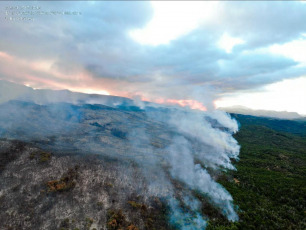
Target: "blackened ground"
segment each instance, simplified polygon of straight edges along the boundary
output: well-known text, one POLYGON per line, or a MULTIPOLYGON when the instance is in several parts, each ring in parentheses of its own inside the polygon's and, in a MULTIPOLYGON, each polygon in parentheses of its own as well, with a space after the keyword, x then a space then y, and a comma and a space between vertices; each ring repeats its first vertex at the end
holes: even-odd
POLYGON ((78 155, 62 156, 38 148, 33 145, 18 141, 13 141, 2 139, 0 145, 1 170, 0 175, 1 186, 0 195, 1 210, 0 215, 0 229, 108 229, 170 229, 167 218, 167 208, 162 200, 150 194, 145 181, 137 167, 131 163, 102 159, 96 155, 90 155, 82 156, 78 155))

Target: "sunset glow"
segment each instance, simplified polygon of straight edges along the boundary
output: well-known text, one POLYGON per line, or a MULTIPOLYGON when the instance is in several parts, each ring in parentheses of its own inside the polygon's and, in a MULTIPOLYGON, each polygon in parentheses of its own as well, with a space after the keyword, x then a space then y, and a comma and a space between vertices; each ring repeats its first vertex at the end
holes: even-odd
POLYGON ((155 102, 161 104, 173 105, 177 105, 183 107, 188 107, 192 109, 204 111, 207 111, 207 108, 201 103, 195 100, 184 100, 166 99, 158 99, 153 102, 155 102))
POLYGON ((74 88, 76 89, 71 89, 71 91, 80 92, 88 94, 93 94, 106 95, 110 95, 110 93, 108 91, 104 90, 95 89, 87 88, 74 88))

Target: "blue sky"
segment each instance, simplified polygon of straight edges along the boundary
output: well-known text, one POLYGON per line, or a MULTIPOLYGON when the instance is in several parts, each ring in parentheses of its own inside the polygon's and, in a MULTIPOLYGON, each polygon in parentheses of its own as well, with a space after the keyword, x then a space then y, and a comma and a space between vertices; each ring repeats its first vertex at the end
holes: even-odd
POLYGON ((286 110, 306 114, 306 22, 306 4, 300 1, 273 2, 255 1, 247 2, 239 1, 183 2, 161 2, 138 1, 116 2, 102 1, 96 2, 62 1, 50 2, 41 1, 37 2, 0 2, 2 13, 7 6, 25 5, 38 6, 45 11, 79 11, 82 15, 39 15, 34 17, 34 21, 5 20, 3 15, 0 21, 0 78, 25 84, 35 88, 68 89, 82 92, 118 95, 163 103, 187 105, 196 108, 204 107, 208 109, 220 106, 242 105, 257 109, 286 110))

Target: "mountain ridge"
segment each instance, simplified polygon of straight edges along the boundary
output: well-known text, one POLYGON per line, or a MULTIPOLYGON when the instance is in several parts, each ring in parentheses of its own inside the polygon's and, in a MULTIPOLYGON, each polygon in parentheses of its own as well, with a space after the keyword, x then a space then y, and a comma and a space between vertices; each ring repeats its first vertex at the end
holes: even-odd
POLYGON ((219 107, 218 109, 226 112, 231 113, 246 115, 251 115, 261 117, 268 117, 282 119, 294 120, 299 119, 306 119, 306 116, 303 116, 296 112, 281 111, 265 110, 260 110, 262 109, 256 110, 243 106, 231 106, 229 107, 219 107))

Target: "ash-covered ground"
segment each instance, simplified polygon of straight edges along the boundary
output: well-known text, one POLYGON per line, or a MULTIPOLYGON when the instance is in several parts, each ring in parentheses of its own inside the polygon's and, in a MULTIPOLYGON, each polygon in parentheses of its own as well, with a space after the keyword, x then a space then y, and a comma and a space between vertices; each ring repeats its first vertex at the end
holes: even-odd
POLYGON ((204 113, 172 109, 148 107, 144 110, 134 106, 122 106, 112 107, 95 104, 81 104, 57 103, 41 105, 31 102, 11 101, 0 104, 0 140, 1 175, 0 201, 2 210, 0 216, 3 229, 177 229, 204 229, 209 218, 203 209, 210 204, 221 215, 234 222, 238 218, 230 194, 215 181, 221 170, 234 169, 231 163, 231 158, 237 158, 239 151, 238 143, 231 137, 237 128, 231 117, 223 113, 204 113))
POLYGON ((1 166, 1 190, 0 194, 1 212, 0 217, 1 225, 0 229, 121 229, 170 229, 167 222, 167 210, 162 200, 148 192, 147 184, 138 168, 134 166, 132 162, 125 161, 105 160, 96 155, 79 155, 61 156, 60 151, 55 155, 51 152, 47 152, 32 145, 17 141, 2 140, 0 142, 1 166))

